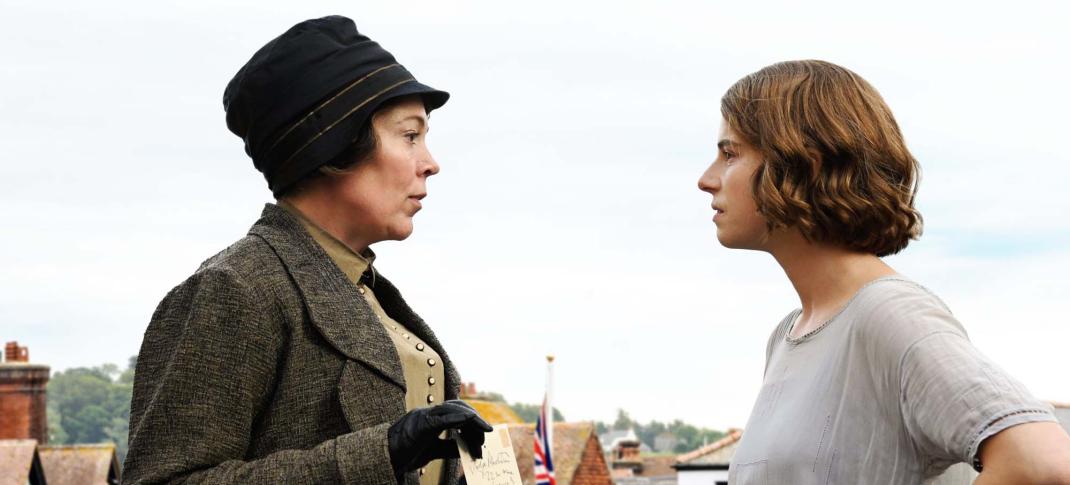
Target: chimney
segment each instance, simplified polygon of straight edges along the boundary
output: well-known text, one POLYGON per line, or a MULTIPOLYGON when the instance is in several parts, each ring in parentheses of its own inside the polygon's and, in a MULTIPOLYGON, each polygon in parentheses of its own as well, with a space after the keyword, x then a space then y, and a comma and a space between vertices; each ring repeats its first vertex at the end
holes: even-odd
POLYGON ((460 385, 460 399, 479 399, 476 391, 476 387, 474 383, 466 383, 462 382, 460 385))
POLYGON ((46 387, 50 374, 50 367, 43 365, 30 364, 27 347, 19 347, 17 341, 5 344, 4 360, 0 365, 0 439, 35 439, 40 444, 46 444, 48 436, 46 409, 46 387))

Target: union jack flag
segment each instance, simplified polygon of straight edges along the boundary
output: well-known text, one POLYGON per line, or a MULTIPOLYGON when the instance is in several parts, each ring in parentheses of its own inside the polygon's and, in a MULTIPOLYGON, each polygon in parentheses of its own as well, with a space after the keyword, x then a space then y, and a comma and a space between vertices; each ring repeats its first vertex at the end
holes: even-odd
POLYGON ((551 453, 552 431, 553 424, 551 411, 548 410, 547 401, 545 398, 542 407, 536 423, 534 440, 534 475, 536 485, 556 485, 553 463, 551 453))

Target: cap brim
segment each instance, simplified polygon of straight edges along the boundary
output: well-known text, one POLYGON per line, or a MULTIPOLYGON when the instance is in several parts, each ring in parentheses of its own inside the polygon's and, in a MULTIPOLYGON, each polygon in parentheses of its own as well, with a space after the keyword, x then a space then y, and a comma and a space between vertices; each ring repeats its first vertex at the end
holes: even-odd
POLYGON ((402 85, 396 88, 383 98, 383 101, 397 97, 415 94, 419 94, 423 99, 427 112, 430 112, 443 106, 448 100, 450 96, 448 92, 435 89, 421 83, 413 81, 402 85))

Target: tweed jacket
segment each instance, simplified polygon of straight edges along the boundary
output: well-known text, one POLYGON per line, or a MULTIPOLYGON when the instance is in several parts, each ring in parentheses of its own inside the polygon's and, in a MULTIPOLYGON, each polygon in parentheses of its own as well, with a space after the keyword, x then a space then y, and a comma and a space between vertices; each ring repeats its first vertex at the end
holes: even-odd
MULTIPOLYGON (((396 484, 387 447, 387 428, 405 413, 405 384, 397 351, 381 323, 352 283, 290 213, 269 203, 247 236, 203 263, 191 277, 172 290, 158 306, 146 331, 137 363, 130 416, 129 451, 124 463, 124 483, 199 483, 396 484)), ((430 328, 410 309, 394 286, 378 274, 370 283, 384 310, 440 354, 446 377, 446 399, 457 398, 460 377, 430 328)), ((446 460, 442 483, 453 483, 458 473, 456 460, 446 460)), ((416 472, 405 475, 404 484, 418 485, 416 472)))

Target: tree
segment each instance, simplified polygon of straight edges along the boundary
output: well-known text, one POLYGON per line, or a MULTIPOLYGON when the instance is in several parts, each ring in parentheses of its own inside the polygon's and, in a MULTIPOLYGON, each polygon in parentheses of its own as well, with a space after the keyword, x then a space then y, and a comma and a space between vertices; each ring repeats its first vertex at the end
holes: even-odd
POLYGON ((69 437, 62 425, 62 415, 54 399, 49 399, 46 408, 47 412, 49 435, 49 443, 62 444, 69 443, 69 437))
MULTIPOLYGON (((515 403, 508 405, 524 423, 534 423, 541 412, 541 405, 536 404, 515 403)), ((565 419, 559 409, 554 406, 553 411, 554 420, 557 422, 564 422, 565 419)))
POLYGON ((617 417, 611 427, 602 422, 595 422, 596 431, 601 435, 610 430, 622 430, 633 429, 640 441, 651 448, 655 448, 657 436, 667 432, 671 433, 676 440, 672 450, 675 453, 683 453, 699 448, 705 444, 718 440, 724 436, 724 432, 705 428, 701 428, 685 423, 680 420, 675 420, 667 424, 655 420, 645 424, 634 421, 624 409, 618 409, 617 417))
POLYGON ((652 448, 655 448, 656 437, 667 430, 666 425, 656 420, 644 425, 637 425, 636 433, 641 442, 645 443, 652 448))
POLYGON ((113 363, 91 368, 73 368, 53 375, 48 385, 48 406, 50 442, 57 444, 93 443, 110 442, 115 443, 120 461, 125 457, 126 450, 135 357, 128 360, 128 367, 122 371, 113 363))

